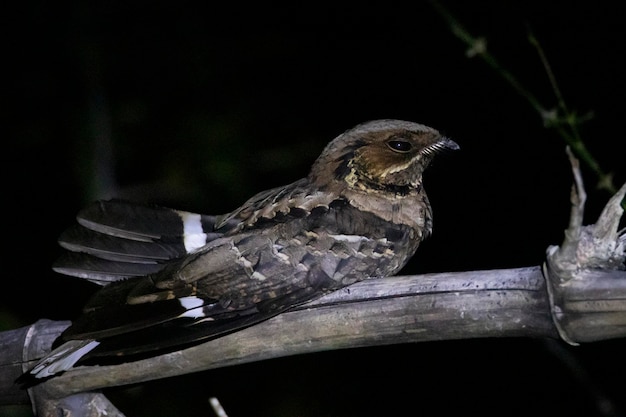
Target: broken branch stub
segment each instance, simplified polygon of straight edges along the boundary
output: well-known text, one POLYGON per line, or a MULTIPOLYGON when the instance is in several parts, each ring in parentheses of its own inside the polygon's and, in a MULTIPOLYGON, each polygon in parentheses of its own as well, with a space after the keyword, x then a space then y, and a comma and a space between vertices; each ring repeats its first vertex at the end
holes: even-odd
POLYGON ((623 210, 620 204, 626 193, 626 184, 610 199, 595 225, 582 226, 584 206, 586 196, 578 162, 567 148, 575 180, 572 192, 572 207, 569 225, 562 246, 550 246, 547 250, 547 259, 543 266, 544 277, 546 278, 553 320, 562 339, 571 344, 576 344, 626 336, 626 267, 624 263, 626 256, 626 229, 618 230, 623 210))

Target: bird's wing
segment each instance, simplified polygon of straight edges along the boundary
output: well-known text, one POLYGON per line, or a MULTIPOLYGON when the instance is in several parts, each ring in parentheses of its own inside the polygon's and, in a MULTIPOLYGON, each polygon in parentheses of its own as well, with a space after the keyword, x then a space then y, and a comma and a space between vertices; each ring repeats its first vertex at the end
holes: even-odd
MULTIPOLYGON (((403 265, 394 252, 397 246, 406 246, 411 232, 406 226, 391 224, 372 214, 360 211, 341 198, 331 199, 293 193, 288 202, 273 200, 280 209, 266 211, 246 210, 243 216, 232 216, 222 227, 224 234, 207 233, 215 222, 214 217, 193 215, 193 222, 203 228, 180 226, 181 220, 188 217, 170 209, 152 208, 148 211, 116 201, 99 203, 79 216, 79 222, 91 231, 76 238, 62 238, 64 247, 107 264, 95 276, 111 275, 111 265, 121 269, 128 278, 103 286, 86 305, 83 313, 55 342, 53 352, 19 380, 26 385, 65 371, 78 364, 122 362, 175 350, 229 333, 265 320, 290 308, 369 277, 382 277, 396 272, 403 265), (155 226, 169 216, 178 222, 178 228, 167 229, 165 224, 155 226), (185 245, 185 236, 200 235, 199 245, 185 245), (157 271, 147 274, 144 265, 156 265, 157 271), (109 220, 110 213, 125 212, 119 219, 109 220), (140 224, 128 221, 129 211, 140 224), (139 273, 132 272, 130 266, 139 268, 139 273), (282 210, 283 203, 292 207, 282 210), (150 223, 141 227, 141 220, 150 223)), ((90 278, 95 273, 83 265, 73 266, 90 278)))
POLYGON ((61 341, 76 339, 96 339, 102 343, 91 355, 129 355, 155 350, 160 350, 213 338, 269 318, 293 306, 305 302, 369 276, 383 276, 389 263, 393 262, 392 244, 385 238, 376 239, 359 236, 330 234, 324 227, 311 227, 321 213, 316 211, 316 215, 281 223, 278 230, 272 229, 254 230, 214 240, 200 251, 168 266, 156 274, 113 284, 101 289, 86 306, 84 312, 62 336, 61 341))
MULTIPOLYGON (((304 216, 299 211, 296 217, 262 222, 265 226, 214 239, 192 254, 170 263, 157 273, 113 283, 100 289, 86 306, 84 312, 62 335, 55 343, 54 350, 19 381, 27 385, 67 370, 76 365, 123 362, 179 349, 229 333, 265 320, 290 308, 366 278, 386 276, 401 267, 393 251, 398 240, 386 238, 392 233, 386 223, 367 214, 356 215, 354 208, 342 202, 324 207, 317 207, 304 216), (367 224, 374 236, 369 237, 353 232, 367 224)), ((408 236, 408 231, 402 228, 392 232, 408 236)))
POLYGON ((158 206, 143 205, 121 200, 98 201, 79 212, 76 224, 66 230, 59 238, 60 245, 67 250, 53 265, 53 269, 60 273, 82 278, 101 285, 132 277, 142 276, 160 271, 167 263, 193 252, 222 235, 222 233, 214 231, 215 217, 176 210, 158 206))

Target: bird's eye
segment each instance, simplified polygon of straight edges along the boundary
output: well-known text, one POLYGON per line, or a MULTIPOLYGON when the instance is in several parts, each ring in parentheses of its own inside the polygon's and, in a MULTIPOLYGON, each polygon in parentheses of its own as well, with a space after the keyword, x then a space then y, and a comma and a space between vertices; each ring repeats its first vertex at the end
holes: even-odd
POLYGON ((410 151, 413 147, 412 144, 406 141, 400 140, 391 140, 387 142, 388 147, 394 151, 402 153, 406 153, 410 151))

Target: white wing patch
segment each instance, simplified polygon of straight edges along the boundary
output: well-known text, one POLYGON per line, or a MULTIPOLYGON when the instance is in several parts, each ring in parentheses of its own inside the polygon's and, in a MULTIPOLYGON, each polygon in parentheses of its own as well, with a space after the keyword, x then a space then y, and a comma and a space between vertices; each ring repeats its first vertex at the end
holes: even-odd
POLYGON ((187 297, 182 297, 178 299, 181 305, 186 311, 178 316, 180 318, 184 317, 193 318, 200 318, 205 317, 204 310, 205 301, 200 298, 193 296, 189 296, 187 297))

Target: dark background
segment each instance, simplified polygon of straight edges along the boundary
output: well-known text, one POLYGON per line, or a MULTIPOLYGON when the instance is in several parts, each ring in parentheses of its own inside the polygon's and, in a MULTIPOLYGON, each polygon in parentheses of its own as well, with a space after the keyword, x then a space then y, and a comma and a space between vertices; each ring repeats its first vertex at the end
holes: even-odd
MULTIPOLYGON (((120 196, 206 213, 228 212, 256 192, 300 179, 328 141, 357 123, 376 118, 407 119, 437 128, 460 144, 461 151, 440 156, 426 174, 426 187, 435 212, 434 232, 405 270, 405 274, 518 267, 540 265, 547 246, 560 243, 568 221, 571 174, 562 137, 545 126, 535 110, 479 58, 467 59, 464 46, 428 2, 374 4, 286 6, 236 4, 228 7, 202 2, 27 2, 5 12, 3 57, 6 128, 2 166, 4 219, 3 288, 0 297, 0 329, 13 329, 43 318, 63 320, 75 317, 93 288, 82 281, 54 274, 49 267, 60 252, 55 240, 80 208, 96 198, 120 196)), ((211 416, 207 398, 217 396, 230 416, 518 415, 617 416, 626 413, 624 339, 573 347, 526 338, 451 341, 339 351, 267 361, 115 390, 109 394, 128 416, 211 416)), ((557 103, 539 58, 525 35, 530 27, 545 50, 569 108, 581 115, 593 112, 594 117, 579 128, 586 145, 605 171, 613 173, 617 187, 626 181, 624 119, 624 12, 613 9, 614 2, 487 1, 443 3, 472 34, 486 37, 489 50, 549 109, 557 103)), ((582 168, 588 193, 587 222, 594 222, 610 194, 596 187, 597 177, 586 167, 582 168)), ((28 407, 12 412, 28 416, 28 407)))

